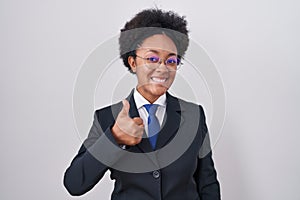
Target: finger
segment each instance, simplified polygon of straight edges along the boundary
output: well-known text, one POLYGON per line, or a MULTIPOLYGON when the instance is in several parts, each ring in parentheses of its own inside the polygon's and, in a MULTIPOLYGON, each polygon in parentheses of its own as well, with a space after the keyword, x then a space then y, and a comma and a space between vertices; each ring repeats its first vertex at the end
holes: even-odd
POLYGON ((136 131, 135 135, 133 136, 140 138, 143 136, 144 130, 144 125, 142 124, 140 125, 138 125, 136 131))
POLYGON ((120 114, 124 116, 128 116, 129 111, 130 107, 130 106, 129 102, 125 99, 122 101, 123 105, 123 106, 120 112, 120 114))
POLYGON ((141 127, 143 130, 145 126, 144 125, 144 124, 142 124, 137 126, 141 127))
POLYGON ((133 122, 134 120, 135 124, 139 125, 143 125, 143 121, 142 118, 138 117, 134 117, 136 118, 133 118, 133 122))
POLYGON ((136 144, 139 144, 141 142, 142 138, 143 137, 139 137, 134 140, 136 140, 136 144))

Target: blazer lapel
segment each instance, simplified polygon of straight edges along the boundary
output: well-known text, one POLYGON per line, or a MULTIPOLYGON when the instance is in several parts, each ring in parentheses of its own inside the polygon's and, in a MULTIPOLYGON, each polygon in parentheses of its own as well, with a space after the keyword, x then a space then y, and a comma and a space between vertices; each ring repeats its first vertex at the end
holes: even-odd
POLYGON ((166 111, 162 125, 161 131, 159 133, 156 146, 156 149, 159 149, 163 147, 175 136, 178 129, 179 129, 180 125, 183 121, 183 119, 181 116, 181 110, 180 105, 177 98, 174 97, 168 93, 167 94, 167 102, 166 111))
MULTIPOLYGON (((130 105, 129 116, 132 118, 136 117, 140 117, 136 106, 133 94, 134 90, 132 90, 130 94, 126 99, 128 100, 130 105)), ((145 153, 153 151, 153 150, 145 132, 144 130, 142 141, 136 146, 144 153, 145 153)), ((131 148, 133 152, 136 152, 134 148, 131 148)))
MULTIPOLYGON (((180 125, 183 121, 183 119, 181 116, 181 108, 178 99, 167 92, 166 95, 166 111, 162 125, 161 130, 159 133, 156 146, 156 149, 159 149, 166 145, 175 135, 180 125)), ((130 107, 129 114, 131 118, 138 117, 140 117, 136 106, 133 94, 134 90, 133 89, 127 98, 125 98, 129 101, 130 107)), ((144 132, 142 141, 137 145, 140 150, 145 153, 150 152, 154 151, 153 150, 145 132, 144 132)))
MULTIPOLYGON (((168 93, 166 93, 167 97, 167 102, 166 111, 162 125, 162 129, 159 133, 155 150, 157 150, 163 147, 175 136, 177 131, 179 128, 181 123, 183 122, 183 118, 181 116, 181 108, 177 98, 174 97, 168 93)), ((141 151, 142 152, 159 168, 159 164, 157 159, 156 154, 150 153, 154 151, 153 150, 149 140, 146 134, 144 130, 144 132, 143 137, 140 143, 128 149, 128 151, 137 153, 141 151)), ((136 117, 140 117, 136 106, 133 94, 134 90, 133 89, 127 98, 126 98, 129 102, 130 106, 129 115, 132 118, 136 117)))

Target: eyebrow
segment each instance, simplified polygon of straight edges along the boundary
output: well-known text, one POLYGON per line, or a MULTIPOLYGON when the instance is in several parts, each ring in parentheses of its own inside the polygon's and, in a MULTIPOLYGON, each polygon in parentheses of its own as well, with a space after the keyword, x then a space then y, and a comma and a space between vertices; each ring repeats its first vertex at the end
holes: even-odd
MULTIPOLYGON (((148 49, 146 50, 157 54, 161 53, 159 51, 152 49, 148 49)), ((172 55, 176 56, 178 55, 174 53, 170 53, 169 52, 168 57, 170 56, 174 56, 172 55)))

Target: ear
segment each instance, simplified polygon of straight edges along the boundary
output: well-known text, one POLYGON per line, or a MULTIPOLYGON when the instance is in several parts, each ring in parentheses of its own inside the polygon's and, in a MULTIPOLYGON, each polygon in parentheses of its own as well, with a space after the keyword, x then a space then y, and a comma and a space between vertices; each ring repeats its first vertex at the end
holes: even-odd
POLYGON ((135 73, 136 71, 136 65, 135 58, 133 56, 129 56, 128 58, 128 62, 131 68, 131 71, 135 73))

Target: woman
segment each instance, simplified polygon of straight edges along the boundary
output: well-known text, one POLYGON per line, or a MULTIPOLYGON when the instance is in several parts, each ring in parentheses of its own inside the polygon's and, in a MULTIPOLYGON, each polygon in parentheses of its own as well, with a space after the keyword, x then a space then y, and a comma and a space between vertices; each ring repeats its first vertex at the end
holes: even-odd
POLYGON ((175 79, 176 73, 181 64, 181 59, 187 49, 189 40, 186 25, 186 20, 173 12, 167 12, 157 9, 148 9, 139 13, 124 26, 119 39, 120 49, 120 54, 125 66, 137 77, 137 85, 125 100, 116 104, 95 111, 93 124, 88 137, 84 142, 78 153, 65 173, 64 184, 71 195, 82 195, 94 187, 99 181, 107 170, 111 170, 111 178, 115 180, 115 186, 111 198, 117 200, 121 199, 136 200, 156 200, 161 199, 165 200, 188 199, 215 200, 220 199, 220 189, 210 150, 203 154, 203 149, 211 148, 207 142, 208 132, 202 107, 192 103, 184 101, 171 95, 167 92, 175 79))

